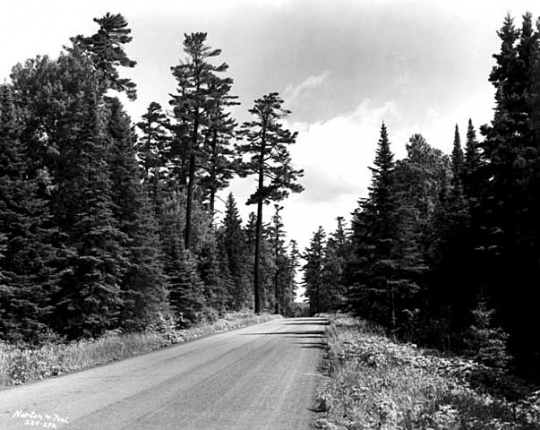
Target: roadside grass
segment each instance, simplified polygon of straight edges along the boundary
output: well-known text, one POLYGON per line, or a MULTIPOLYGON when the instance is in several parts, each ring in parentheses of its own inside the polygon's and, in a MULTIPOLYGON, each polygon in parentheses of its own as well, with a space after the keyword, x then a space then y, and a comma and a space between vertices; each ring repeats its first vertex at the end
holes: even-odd
POLYGON ((53 339, 36 348, 20 345, 12 345, 0 342, 0 389, 29 382, 85 369, 135 356, 216 333, 227 331, 271 320, 279 317, 271 314, 256 315, 247 311, 227 314, 214 322, 201 324, 187 329, 179 330, 175 329, 173 321, 162 317, 158 323, 150 327, 143 333, 132 333, 110 332, 98 339, 82 340, 66 343, 53 339))
POLYGON ((328 315, 329 322, 327 359, 325 366, 325 376, 322 380, 317 393, 317 410, 322 414, 315 427, 327 430, 395 430, 423 429, 428 430, 488 430, 519 430, 540 429, 540 392, 528 387, 511 387, 515 397, 511 400, 500 394, 505 380, 505 375, 469 360, 455 357, 443 357, 410 344, 395 343, 383 335, 382 331, 366 322, 344 315, 328 315))

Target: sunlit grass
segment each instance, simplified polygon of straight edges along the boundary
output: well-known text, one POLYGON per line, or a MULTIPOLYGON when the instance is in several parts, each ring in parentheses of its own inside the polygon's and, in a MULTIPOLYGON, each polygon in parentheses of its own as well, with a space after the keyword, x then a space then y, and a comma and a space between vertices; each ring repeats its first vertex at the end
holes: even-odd
POLYGON ((346 316, 330 316, 329 345, 326 376, 318 392, 318 408, 324 415, 318 422, 318 427, 329 430, 346 429, 378 429, 397 430, 430 429, 434 430, 483 429, 540 429, 540 405, 538 401, 538 392, 532 393, 527 397, 511 402, 486 390, 474 389, 470 382, 474 373, 492 371, 471 361, 455 358, 444 358, 427 352, 413 345, 392 342, 377 330, 365 323, 346 316))
POLYGON ((228 314, 214 322, 202 324, 183 330, 177 330, 164 319, 160 324, 151 327, 144 333, 123 333, 113 332, 94 340, 83 340, 67 343, 47 342, 39 348, 32 348, 19 345, 11 345, 0 342, 0 388, 7 387, 85 369, 139 355, 172 345, 188 341, 216 333, 234 329, 269 320, 278 317, 270 314, 255 315, 249 312, 237 312, 228 314))

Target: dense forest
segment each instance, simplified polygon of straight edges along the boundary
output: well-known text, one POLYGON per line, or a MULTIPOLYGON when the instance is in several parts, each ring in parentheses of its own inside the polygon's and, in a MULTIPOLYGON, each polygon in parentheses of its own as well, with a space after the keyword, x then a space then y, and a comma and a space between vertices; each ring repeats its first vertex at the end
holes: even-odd
POLYGON ((539 328, 536 294, 540 284, 540 19, 534 27, 532 14, 523 15, 522 28, 517 28, 512 17, 507 16, 498 34, 501 42, 489 80, 495 89, 495 107, 492 123, 481 126, 478 133, 472 120, 465 124, 456 125, 451 154, 445 154, 429 145, 422 135, 414 134, 406 144, 407 156, 396 161, 390 145, 391 133, 383 123, 377 150, 371 169, 372 179, 368 196, 360 199, 351 219, 351 231, 344 232, 343 219, 338 220, 337 230, 328 237, 322 228, 315 232, 307 251, 304 278, 313 313, 339 309, 348 309, 383 326, 398 338, 435 346, 441 349, 464 352, 486 364, 503 368, 512 364, 524 373, 535 372, 540 358, 540 343, 535 333, 539 328))
POLYGON ((58 335, 71 339, 98 337, 110 330, 139 331, 165 314, 181 328, 216 318, 227 310, 248 309, 292 315, 299 268, 303 268, 303 283, 311 314, 334 311, 350 311, 383 326, 396 337, 470 355, 491 366, 518 366, 526 375, 540 359, 540 340, 529 334, 539 328, 535 312, 535 290, 540 284, 540 23, 527 12, 519 29, 508 15, 498 33, 501 42, 489 80, 495 88, 495 108, 492 123, 475 128, 473 121, 456 125, 451 155, 432 147, 419 133, 409 138, 406 158, 396 161, 391 148, 391 131, 382 123, 368 196, 361 198, 349 221, 341 216, 333 233, 318 229, 304 253, 293 240, 288 244, 279 201, 303 190, 300 180, 304 172, 295 166, 288 150, 298 136, 281 121, 290 114, 277 92, 262 95, 248 112, 251 120, 239 125, 230 112, 238 104, 226 63, 219 62, 220 50, 208 46, 206 33, 186 34, 183 42, 184 60, 170 68, 177 87, 171 90, 168 108, 152 101, 139 123, 133 124, 120 99, 136 100, 136 83, 121 76, 122 69, 136 66, 123 49, 132 39, 124 16, 108 14, 94 21, 100 27, 95 34, 74 36, 56 60, 42 55, 13 67, 10 82, 0 86, 0 341, 39 343, 42 338, 58 335), (257 209, 244 221, 228 184, 235 177, 253 176, 256 186, 247 202, 257 209), (223 215, 216 217, 217 195, 228 194, 223 215), (270 223, 264 223, 264 209, 274 204, 270 223))
POLYGON ((186 34, 183 42, 184 60, 170 68, 178 86, 172 90, 168 110, 153 101, 139 123, 133 124, 119 98, 123 94, 130 100, 136 100, 136 83, 121 76, 121 70, 137 65, 126 54, 125 47, 133 38, 124 16, 108 14, 94 22, 100 27, 92 36, 75 35, 56 60, 42 55, 13 67, 10 81, 0 87, 0 341, 37 343, 58 334, 68 339, 95 338, 110 330, 139 331, 159 318, 173 318, 179 328, 215 319, 224 312, 250 308, 257 312, 274 310, 287 315, 293 313, 295 281, 299 255, 295 242, 286 245, 284 227, 277 202, 302 189, 297 180, 303 172, 294 168, 287 147, 295 142, 296 134, 284 128, 281 119, 288 115, 277 92, 262 96, 249 111, 252 120, 239 126, 229 112, 237 103, 232 91, 233 80, 225 75, 229 65, 219 62, 220 50, 208 46, 205 33, 186 34), (228 198, 220 221, 215 220, 217 192, 224 191, 234 175, 257 177, 257 186, 249 200, 258 209, 244 224, 232 193, 228 198), (263 223, 263 206, 273 202, 277 205, 271 223, 263 223))

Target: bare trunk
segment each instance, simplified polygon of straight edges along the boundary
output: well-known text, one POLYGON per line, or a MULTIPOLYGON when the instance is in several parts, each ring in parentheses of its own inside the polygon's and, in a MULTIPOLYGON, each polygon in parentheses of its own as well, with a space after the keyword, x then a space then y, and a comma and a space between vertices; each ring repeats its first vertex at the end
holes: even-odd
MULTIPOLYGON (((256 314, 259 314, 261 311, 260 294, 260 251, 261 245, 262 227, 263 207, 263 203, 262 199, 257 202, 257 217, 256 230, 255 253, 254 276, 254 308, 256 314)), ((259 183, 259 189, 261 189, 264 175, 260 174, 259 183)))
POLYGON ((216 173, 217 155, 217 130, 218 129, 214 128, 213 133, 213 137, 211 146, 212 150, 211 166, 210 177, 210 190, 209 205, 209 209, 211 216, 211 223, 212 225, 214 220, 215 204, 215 198, 217 191, 216 179, 217 175, 216 173))
POLYGON ((274 250, 275 266, 274 284, 275 302, 275 315, 280 313, 279 290, 278 284, 279 282, 279 268, 278 264, 279 250, 279 226, 276 225, 275 248, 274 250))
POLYGON ((195 166, 196 160, 195 151, 197 147, 198 126, 199 124, 197 114, 194 121, 194 128, 191 145, 189 163, 190 161, 189 169, 187 193, 186 212, 185 237, 184 244, 186 250, 189 250, 191 246, 192 215, 193 201, 193 194, 195 183, 195 173, 196 169, 195 166))

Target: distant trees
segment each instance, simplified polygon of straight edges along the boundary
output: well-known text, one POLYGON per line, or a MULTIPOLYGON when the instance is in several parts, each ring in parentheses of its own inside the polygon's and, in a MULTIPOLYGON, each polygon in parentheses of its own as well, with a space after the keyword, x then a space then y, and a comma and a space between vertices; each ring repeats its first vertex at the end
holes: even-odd
POLYGON ((238 311, 252 303, 252 292, 249 269, 251 266, 249 259, 248 243, 246 230, 242 226, 242 221, 233 195, 230 193, 226 201, 224 217, 221 226, 218 230, 218 245, 223 266, 222 271, 229 285, 229 307, 238 311))
POLYGON ((305 289, 304 294, 309 301, 311 315, 323 312, 328 312, 345 308, 352 303, 347 283, 346 266, 351 260, 351 242, 343 227, 343 219, 339 217, 336 231, 330 235, 328 239, 322 226, 314 233, 309 246, 301 257, 305 260, 303 282, 305 289))
POLYGON ((324 252, 325 240, 326 234, 323 228, 321 226, 314 234, 307 249, 306 249, 304 257, 306 263, 304 267, 304 284, 306 289, 304 295, 308 298, 310 307, 310 315, 314 315, 322 311, 321 302, 321 294, 324 287, 323 282, 324 252))

